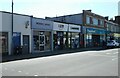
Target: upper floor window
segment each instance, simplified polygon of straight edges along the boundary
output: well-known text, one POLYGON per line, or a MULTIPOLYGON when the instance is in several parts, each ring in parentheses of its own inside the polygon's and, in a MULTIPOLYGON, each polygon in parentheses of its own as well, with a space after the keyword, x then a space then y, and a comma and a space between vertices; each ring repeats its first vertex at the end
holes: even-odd
POLYGON ((94 18, 93 19, 93 25, 98 25, 98 19, 94 18))
POLYGON ((88 16, 86 16, 86 24, 90 24, 90 17, 88 16))
POLYGON ((100 20, 100 25, 103 26, 104 26, 104 21, 102 20, 100 20))

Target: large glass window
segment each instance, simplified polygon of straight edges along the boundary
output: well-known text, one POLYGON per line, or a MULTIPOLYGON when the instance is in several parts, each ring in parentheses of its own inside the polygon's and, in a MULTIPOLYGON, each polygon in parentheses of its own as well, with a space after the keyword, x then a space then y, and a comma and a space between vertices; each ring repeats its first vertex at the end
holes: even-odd
POLYGON ((88 16, 86 16, 86 24, 90 24, 90 17, 88 16))
POLYGON ((94 18, 93 19, 93 23, 94 25, 98 25, 98 19, 94 18))
POLYGON ((54 31, 54 42, 53 40, 54 44, 54 49, 59 50, 59 49, 63 49, 67 48, 68 44, 67 36, 67 32, 59 31, 54 31))
POLYGON ((0 54, 1 52, 2 50, 2 53, 7 53, 8 51, 8 33, 6 32, 0 32, 0 45, 3 45, 1 46, 0 47, 0 54))
POLYGON ((88 47, 92 46, 92 34, 87 34, 86 43, 87 48, 88 47))
POLYGON ((34 43, 34 50, 39 50, 39 36, 38 35, 34 35, 33 37, 34 43))
POLYGON ((50 50, 51 48, 51 44, 50 46, 51 42, 51 33, 49 32, 45 32, 45 50, 50 50))
POLYGON ((50 50, 51 46, 50 45, 51 40, 50 42, 51 38, 51 33, 46 31, 43 32, 39 31, 34 31, 33 34, 33 38, 34 42, 33 40, 34 44, 34 50, 37 51, 50 50))
POLYGON ((80 40, 79 35, 79 33, 69 33, 68 36, 68 42, 69 48, 79 48, 80 42, 79 38, 80 40))
POLYGON ((100 20, 100 25, 103 26, 104 26, 104 21, 102 20, 100 20))

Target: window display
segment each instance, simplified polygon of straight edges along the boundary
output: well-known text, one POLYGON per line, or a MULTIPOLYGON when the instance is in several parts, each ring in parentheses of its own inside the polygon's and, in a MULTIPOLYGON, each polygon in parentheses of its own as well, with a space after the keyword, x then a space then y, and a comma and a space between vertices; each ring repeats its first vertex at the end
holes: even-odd
POLYGON ((58 50, 59 49, 63 49, 67 48, 68 44, 67 36, 67 32, 57 31, 55 31, 54 34, 54 49, 58 50))
POLYGON ((41 51, 50 50, 50 43, 51 35, 50 37, 51 33, 49 32, 47 32, 43 31, 45 32, 38 31, 34 31, 34 33, 32 34, 34 34, 33 38, 34 42, 34 50, 37 51, 41 51))
POLYGON ((79 37, 79 33, 69 33, 68 36, 68 42, 69 48, 79 48, 80 41, 79 37))
POLYGON ((2 46, 0 48, 1 49, 0 52, 1 50, 3 54, 4 53, 8 52, 8 33, 6 32, 0 32, 0 42, 2 46))

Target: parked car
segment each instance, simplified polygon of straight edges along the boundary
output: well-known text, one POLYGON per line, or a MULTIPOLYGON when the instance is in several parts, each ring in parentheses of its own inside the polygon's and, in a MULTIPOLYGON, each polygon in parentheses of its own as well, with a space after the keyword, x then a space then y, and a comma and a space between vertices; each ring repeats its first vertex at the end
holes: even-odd
POLYGON ((107 47, 119 47, 120 45, 116 40, 111 40, 107 42, 107 47))

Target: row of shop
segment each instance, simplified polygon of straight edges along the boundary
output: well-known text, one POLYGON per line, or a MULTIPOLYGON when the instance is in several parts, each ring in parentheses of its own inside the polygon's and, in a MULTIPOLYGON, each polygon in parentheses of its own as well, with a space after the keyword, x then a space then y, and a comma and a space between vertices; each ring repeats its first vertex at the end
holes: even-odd
POLYGON ((10 55, 14 53, 12 51, 11 48, 11 41, 13 41, 13 45, 14 47, 13 49, 18 46, 22 46, 23 48, 23 54, 30 53, 41 52, 50 51, 66 49, 72 49, 86 47, 100 47, 103 45, 102 42, 102 41, 106 39, 106 31, 105 29, 101 29, 88 27, 72 24, 68 24, 64 23, 49 21, 44 19, 32 17, 28 16, 14 15, 14 20, 13 33, 13 37, 12 39, 11 32, 11 22, 7 22, 11 19, 8 18, 12 15, 8 13, 5 13, 1 15, 3 15, 2 21, 2 27, 0 33, 0 40, 2 44, 2 48, 1 46, 2 51, 0 52, 5 53, 6 53, 10 55))
POLYGON ((48 21, 43 19, 33 18, 32 21, 33 21, 32 24, 32 29, 33 39, 32 37, 33 41, 32 40, 33 44, 32 52, 37 52, 58 50, 66 49, 71 48, 79 48, 80 46, 80 40, 81 26, 79 25, 68 24, 56 22, 48 21))

